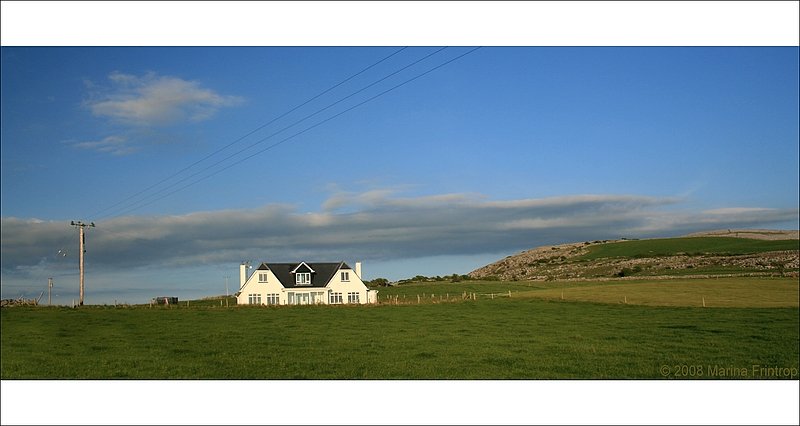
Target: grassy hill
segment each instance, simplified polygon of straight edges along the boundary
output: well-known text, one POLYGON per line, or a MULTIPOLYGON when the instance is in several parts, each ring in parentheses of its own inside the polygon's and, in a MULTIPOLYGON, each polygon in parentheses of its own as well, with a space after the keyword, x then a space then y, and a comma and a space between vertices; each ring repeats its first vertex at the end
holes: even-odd
MULTIPOLYGON (((692 276, 797 276, 799 267, 800 239, 774 240, 720 236, 688 237, 635 240, 595 241, 541 247, 523 252, 475 270, 469 274, 472 278, 483 279, 518 280, 557 280, 570 279, 621 278, 633 276, 659 277, 692 276)), ((744 231, 742 235, 750 235, 744 231)))
POLYGON ((800 240, 777 240, 773 241, 744 238, 712 237, 691 237, 687 238, 669 238, 625 241, 603 244, 590 247, 587 254, 580 256, 579 260, 590 260, 602 258, 648 258, 668 256, 687 255, 693 256, 714 255, 731 256, 800 249, 800 240))

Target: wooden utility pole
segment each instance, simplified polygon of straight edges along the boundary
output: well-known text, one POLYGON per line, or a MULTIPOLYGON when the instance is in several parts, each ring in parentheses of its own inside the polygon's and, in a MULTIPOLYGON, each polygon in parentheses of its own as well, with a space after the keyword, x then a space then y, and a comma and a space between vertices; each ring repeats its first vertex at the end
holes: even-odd
POLYGON ((53 278, 51 277, 52 278, 48 278, 48 306, 51 306, 51 292, 53 285, 53 278))
POLYGON ((71 225, 77 227, 79 230, 79 262, 80 280, 80 284, 79 305, 83 307, 84 301, 84 265, 85 243, 85 229, 87 226, 91 227, 95 227, 95 223, 86 224, 80 221, 76 222, 72 220, 71 225))

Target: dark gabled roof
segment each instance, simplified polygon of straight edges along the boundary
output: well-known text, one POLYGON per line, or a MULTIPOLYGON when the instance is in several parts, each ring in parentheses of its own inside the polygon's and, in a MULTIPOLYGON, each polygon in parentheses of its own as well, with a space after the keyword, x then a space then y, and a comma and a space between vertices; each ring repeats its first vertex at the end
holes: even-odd
MULTIPOLYGON (((270 263, 264 262, 259 266, 258 270, 271 270, 280 282, 286 288, 292 288, 296 287, 301 288, 321 288, 326 286, 337 272, 341 269, 351 269, 348 265, 343 262, 329 263, 311 263, 307 262, 289 263, 270 263), (291 272, 304 263, 315 272, 311 274, 311 285, 307 285, 297 286, 295 276, 296 275, 291 272)), ((305 271, 305 267, 300 270, 305 271)))

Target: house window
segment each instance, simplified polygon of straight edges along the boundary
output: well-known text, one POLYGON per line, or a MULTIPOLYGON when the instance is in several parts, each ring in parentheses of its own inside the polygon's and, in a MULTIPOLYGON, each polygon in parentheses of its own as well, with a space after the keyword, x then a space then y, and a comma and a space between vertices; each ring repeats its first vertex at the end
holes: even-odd
POLYGON ((331 293, 330 296, 330 304, 339 304, 343 303, 343 300, 342 293, 331 293))
POLYGON ((348 295, 348 303, 359 303, 359 293, 357 292, 349 292, 348 295))
POLYGON ((311 285, 311 273, 306 272, 308 273, 297 273, 296 276, 296 285, 311 285))
POLYGON ((261 294, 249 294, 248 296, 248 300, 249 304, 261 304, 261 294))
POLYGON ((258 282, 261 283, 267 283, 268 275, 267 273, 259 273, 258 276, 258 282))
POLYGON ((267 294, 266 297, 266 304, 269 305, 279 305, 280 301, 279 296, 279 294, 267 294))
POLYGON ((349 282, 349 272, 344 271, 342 272, 341 273, 341 281, 344 282, 349 282))

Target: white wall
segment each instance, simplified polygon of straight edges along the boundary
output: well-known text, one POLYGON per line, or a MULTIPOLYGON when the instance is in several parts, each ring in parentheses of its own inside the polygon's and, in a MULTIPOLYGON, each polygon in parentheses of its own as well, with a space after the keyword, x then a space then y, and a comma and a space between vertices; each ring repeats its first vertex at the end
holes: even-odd
POLYGON ((359 293, 359 303, 364 304, 369 303, 367 296, 367 287, 352 269, 340 269, 331 280, 327 287, 333 292, 342 293, 342 298, 345 305, 348 301, 348 293, 353 292, 359 293), (341 280, 341 272, 349 272, 349 281, 345 282, 341 280))
POLYGON ((260 294, 261 298, 262 304, 266 304, 266 294, 276 293, 281 295, 281 304, 286 304, 286 295, 283 291, 283 287, 278 281, 272 271, 256 270, 246 282, 237 298, 237 304, 241 305, 245 305, 249 304, 249 294, 260 294), (265 271, 268 275, 266 283, 259 283, 259 273, 265 273, 265 271))

